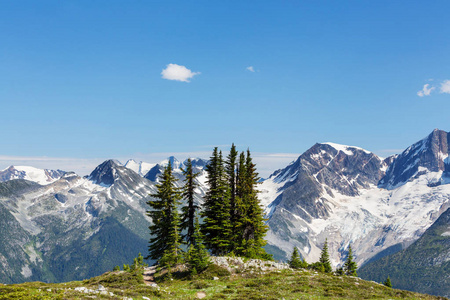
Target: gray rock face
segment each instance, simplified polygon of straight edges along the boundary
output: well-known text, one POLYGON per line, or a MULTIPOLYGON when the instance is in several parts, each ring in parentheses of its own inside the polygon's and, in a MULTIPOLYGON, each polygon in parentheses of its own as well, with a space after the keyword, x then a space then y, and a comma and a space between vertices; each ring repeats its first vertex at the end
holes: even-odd
POLYGON ((387 171, 385 176, 380 180, 379 185, 380 187, 388 189, 393 189, 414 178, 413 177, 425 172, 423 169, 426 169, 431 172, 444 171, 448 176, 450 168, 448 162, 449 149, 450 144, 449 133, 441 130, 435 129, 429 136, 407 148, 404 152, 398 155, 387 171))
POLYGON ((358 148, 352 147, 348 147, 343 151, 337 149, 329 144, 316 144, 299 157, 295 162, 284 169, 278 171, 271 176, 272 180, 283 183, 282 192, 271 205, 277 207, 275 211, 283 208, 301 217, 306 221, 310 221, 314 218, 327 218, 330 207, 326 201, 319 201, 324 193, 333 196, 332 189, 346 196, 357 196, 360 189, 368 188, 371 184, 375 186, 384 174, 383 170, 387 167, 386 163, 374 154, 358 148))

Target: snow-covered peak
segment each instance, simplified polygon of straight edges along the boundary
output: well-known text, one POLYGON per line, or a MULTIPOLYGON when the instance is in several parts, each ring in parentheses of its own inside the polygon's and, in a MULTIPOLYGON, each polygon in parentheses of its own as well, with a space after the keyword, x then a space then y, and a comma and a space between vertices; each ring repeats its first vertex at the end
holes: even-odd
POLYGON ((394 189, 400 186, 422 174, 432 172, 446 172, 450 171, 446 164, 449 154, 449 145, 448 143, 450 134, 441 130, 435 129, 433 132, 423 139, 410 146, 398 156, 395 159, 386 172, 386 176, 381 179, 379 185, 380 187, 388 189, 394 189))
POLYGON ((151 168, 155 166, 155 164, 153 164, 141 161, 139 163, 132 159, 129 159, 125 164, 124 166, 127 168, 132 170, 142 176, 143 176, 148 173, 148 172, 151 168))
POLYGON ((59 179, 65 172, 61 170, 55 170, 41 169, 29 166, 11 166, 1 171, 0 172, 0 182, 8 181, 15 179, 23 179, 31 181, 38 183, 42 185, 46 185, 51 183, 59 179))
POLYGON ((171 163, 172 167, 173 170, 180 169, 181 165, 182 165, 180 161, 177 160, 174 156, 170 156, 170 157, 164 160, 159 163, 160 166, 165 167, 167 166, 169 162, 171 163))
POLYGON ((359 147, 353 146, 349 146, 335 143, 329 142, 325 142, 327 143, 321 143, 327 145, 328 145, 332 147, 338 151, 341 151, 348 155, 352 155, 354 154, 352 150, 355 149, 363 151, 368 154, 372 153, 371 152, 359 147))

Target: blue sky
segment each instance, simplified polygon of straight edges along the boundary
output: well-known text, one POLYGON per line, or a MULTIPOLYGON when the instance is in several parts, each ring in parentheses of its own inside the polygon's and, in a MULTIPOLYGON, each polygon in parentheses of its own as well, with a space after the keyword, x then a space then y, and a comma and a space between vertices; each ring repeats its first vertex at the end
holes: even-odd
POLYGON ((233 141, 242 151, 248 147, 267 162, 270 154, 280 154, 270 167, 280 167, 315 143, 328 141, 362 147, 383 156, 398 152, 427 135, 435 128, 450 130, 446 109, 450 104, 450 41, 450 1, 115 1, 1 1, 0 6, 0 97, 2 116, 0 151, 0 167, 27 160, 33 165, 53 167, 57 163, 83 172, 79 166, 81 160, 94 163, 106 158, 131 158, 152 160, 170 154, 207 156, 215 145, 227 150, 233 141), (187 82, 164 79, 161 73, 171 63, 198 73, 187 82))

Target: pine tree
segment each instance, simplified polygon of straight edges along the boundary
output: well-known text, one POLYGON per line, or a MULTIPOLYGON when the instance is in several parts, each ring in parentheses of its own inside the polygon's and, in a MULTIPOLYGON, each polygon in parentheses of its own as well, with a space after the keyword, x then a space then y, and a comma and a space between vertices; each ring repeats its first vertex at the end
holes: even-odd
POLYGON ((177 209, 181 196, 175 185, 176 180, 172 173, 172 167, 170 161, 168 165, 164 170, 160 177, 161 183, 156 185, 157 189, 157 193, 150 195, 156 199, 147 202, 151 209, 147 211, 147 215, 152 219, 152 223, 149 227, 152 237, 150 238, 149 253, 148 257, 162 261, 164 265, 171 265, 179 262, 182 255, 180 229, 180 221, 177 209))
POLYGON ((295 248, 294 246, 293 252, 289 261, 289 266, 294 269, 298 269, 303 267, 303 263, 301 259, 300 258, 299 253, 296 246, 295 248))
POLYGON ((205 238, 205 243, 211 251, 213 255, 223 255, 229 252, 232 238, 232 229, 230 219, 230 215, 229 192, 222 154, 217 147, 213 149, 213 153, 207 166, 206 165, 208 191, 205 196, 204 207, 202 214, 204 218, 201 230, 205 238))
POLYGON ((344 269, 345 275, 352 276, 357 276, 357 271, 356 273, 357 267, 357 266, 356 262, 353 261, 353 257, 352 250, 351 246, 349 246, 349 250, 347 259, 345 263, 344 264, 344 269))
POLYGON ((199 174, 193 172, 192 162, 190 158, 187 161, 185 170, 182 171, 185 177, 185 183, 183 188, 182 197, 187 200, 187 205, 182 208, 182 218, 181 231, 186 230, 186 235, 183 237, 188 245, 195 244, 194 237, 195 213, 200 207, 194 203, 195 187, 196 189, 198 185, 195 180, 199 174))
POLYGON ((392 288, 392 286, 391 281, 389 275, 386 280, 384 281, 386 282, 383 282, 384 285, 390 288, 392 288))
POLYGON ((331 273, 332 271, 332 269, 329 257, 328 250, 328 245, 327 240, 326 238, 321 254, 319 261, 319 262, 323 267, 323 271, 326 273, 331 273))
POLYGON ((252 160, 249 149, 246 156, 242 152, 239 159, 237 174, 236 197, 236 223, 235 221, 236 233, 235 238, 237 245, 236 250, 236 254, 251 258, 258 258, 271 259, 271 255, 267 254, 263 247, 267 243, 264 238, 268 228, 265 224, 264 213, 259 201, 257 187, 259 179, 256 167, 252 160))
POLYGON ((197 216, 195 220, 194 228, 193 243, 189 246, 188 255, 187 254, 188 260, 189 268, 192 274, 196 274, 197 272, 201 272, 208 267, 210 263, 209 259, 209 255, 203 243, 203 238, 200 231, 200 227, 197 216))
POLYGON ((227 178, 229 191, 230 213, 230 219, 232 231, 232 242, 230 245, 230 251, 232 251, 236 248, 235 237, 238 229, 236 225, 237 212, 236 209, 236 195, 237 173, 236 175, 237 167, 237 161, 236 163, 238 153, 234 144, 234 142, 231 147, 230 152, 225 163, 225 167, 227 178))

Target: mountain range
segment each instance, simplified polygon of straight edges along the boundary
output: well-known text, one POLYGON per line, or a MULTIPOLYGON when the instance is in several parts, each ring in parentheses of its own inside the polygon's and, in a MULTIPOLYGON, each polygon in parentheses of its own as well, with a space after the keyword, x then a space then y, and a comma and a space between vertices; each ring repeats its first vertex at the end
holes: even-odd
MULTIPOLYGON (((449 133, 436 129, 428 136, 394 156, 382 158, 362 148, 331 143, 317 143, 286 167, 276 171, 260 185, 260 198, 268 219, 267 249, 276 259, 287 260, 295 245, 308 262, 317 261, 323 244, 327 239, 332 263, 336 268, 344 262, 350 244, 358 265, 380 271, 372 278, 378 280, 380 274, 388 275, 381 262, 395 255, 401 255, 413 247, 450 207, 450 184, 449 133)), ((10 167, 0 172, 0 241, 0 282, 9 283, 34 280, 49 281, 77 280, 100 274, 118 264, 132 260, 139 252, 146 254, 149 235, 148 226, 151 221, 146 215, 147 205, 162 170, 170 160, 181 187, 184 164, 171 157, 161 163, 153 164, 131 160, 123 164, 114 160, 106 160, 87 176, 81 177, 72 172, 41 170, 29 167, 10 167)), ((200 203, 207 189, 205 168, 207 160, 194 158, 193 165, 199 174, 196 200, 200 203)), ((442 248, 438 261, 450 261, 448 248, 442 248)), ((441 295, 450 295, 450 290, 440 290, 441 295)), ((369 280, 372 273, 362 272, 369 280)))

